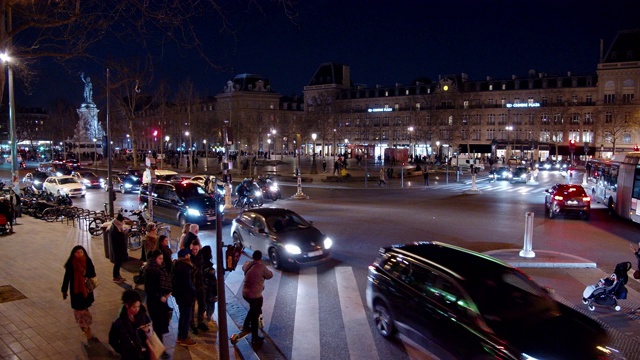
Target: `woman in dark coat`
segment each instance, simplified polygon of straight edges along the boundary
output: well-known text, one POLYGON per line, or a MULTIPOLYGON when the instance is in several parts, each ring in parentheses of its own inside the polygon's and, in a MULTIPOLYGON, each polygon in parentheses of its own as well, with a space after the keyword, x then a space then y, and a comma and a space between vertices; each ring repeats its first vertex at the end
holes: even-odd
POLYGON ((61 291, 64 300, 70 292, 70 298, 71 306, 74 311, 75 320, 85 334, 88 340, 93 338, 91 333, 92 315, 89 310, 94 301, 94 297, 93 292, 89 292, 85 285, 85 279, 89 277, 96 277, 95 269, 92 261, 87 254, 84 247, 78 245, 73 248, 69 257, 64 266, 65 270, 61 291))
POLYGON ((163 256, 163 262, 165 267, 169 273, 171 272, 172 264, 172 251, 169 247, 169 240, 167 236, 165 235, 160 235, 158 239, 158 243, 157 248, 162 252, 163 256))
POLYGON ((163 335, 169 332, 169 314, 170 308, 167 302, 168 298, 171 294, 172 290, 171 277, 164 265, 163 260, 163 253, 159 250, 155 250, 149 253, 148 264, 145 270, 144 278, 145 282, 145 290, 147 297, 147 305, 150 317, 153 323, 153 328, 162 342, 163 335))
POLYGON ((109 343, 116 352, 120 354, 122 360, 148 360, 151 358, 147 343, 148 334, 151 329, 151 322, 145 307, 141 303, 141 297, 139 293, 134 290, 129 289, 124 291, 122 298, 123 305, 121 309, 118 317, 113 323, 109 332, 109 343))
POLYGON ((111 243, 111 249, 113 253, 114 266, 113 267, 113 281, 117 283, 122 283, 127 280, 120 275, 120 269, 123 263, 128 260, 126 237, 125 231, 123 225, 124 218, 122 214, 118 214, 115 220, 113 220, 109 230, 109 239, 111 243))

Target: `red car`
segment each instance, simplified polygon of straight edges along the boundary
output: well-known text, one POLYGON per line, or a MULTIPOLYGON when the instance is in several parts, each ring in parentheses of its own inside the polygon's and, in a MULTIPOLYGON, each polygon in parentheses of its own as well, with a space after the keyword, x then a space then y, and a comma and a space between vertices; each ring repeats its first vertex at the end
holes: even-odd
POLYGON ((550 219, 553 219, 556 215, 575 214, 581 216, 584 220, 589 220, 590 216, 590 209, 591 199, 586 193, 581 185, 573 184, 556 184, 555 186, 545 191, 545 209, 550 219))

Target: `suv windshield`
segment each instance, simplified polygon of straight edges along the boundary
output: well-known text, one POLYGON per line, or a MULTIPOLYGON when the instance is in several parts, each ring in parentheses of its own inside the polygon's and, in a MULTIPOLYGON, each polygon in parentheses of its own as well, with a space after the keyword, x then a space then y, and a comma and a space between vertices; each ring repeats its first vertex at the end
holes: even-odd
POLYGON ((197 184, 191 183, 181 183, 175 185, 176 192, 178 196, 184 199, 194 197, 198 197, 204 195, 208 195, 203 188, 197 184))

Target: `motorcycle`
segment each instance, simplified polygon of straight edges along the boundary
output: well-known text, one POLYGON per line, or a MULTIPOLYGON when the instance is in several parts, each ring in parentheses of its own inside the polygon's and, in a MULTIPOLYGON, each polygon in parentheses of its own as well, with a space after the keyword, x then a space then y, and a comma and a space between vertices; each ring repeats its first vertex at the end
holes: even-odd
POLYGON ((258 184, 254 183, 250 186, 249 195, 244 197, 239 197, 234 200, 233 206, 239 209, 249 209, 263 206, 263 195, 262 190, 258 184))
POLYGON ((277 183, 268 178, 261 181, 260 186, 264 199, 270 199, 274 201, 282 198, 280 190, 277 183))

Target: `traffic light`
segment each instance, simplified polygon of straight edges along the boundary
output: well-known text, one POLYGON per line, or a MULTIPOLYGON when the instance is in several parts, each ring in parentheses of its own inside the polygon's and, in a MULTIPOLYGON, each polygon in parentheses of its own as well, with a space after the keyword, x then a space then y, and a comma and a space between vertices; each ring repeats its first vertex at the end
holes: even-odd
POLYGON ((153 130, 152 133, 154 138, 156 138, 158 134, 158 130, 153 130))
POLYGON ((640 147, 636 144, 633 148, 634 151, 640 151, 640 147))
POLYGON ((576 141, 573 139, 572 138, 569 142, 569 147, 571 152, 575 151, 576 141))

